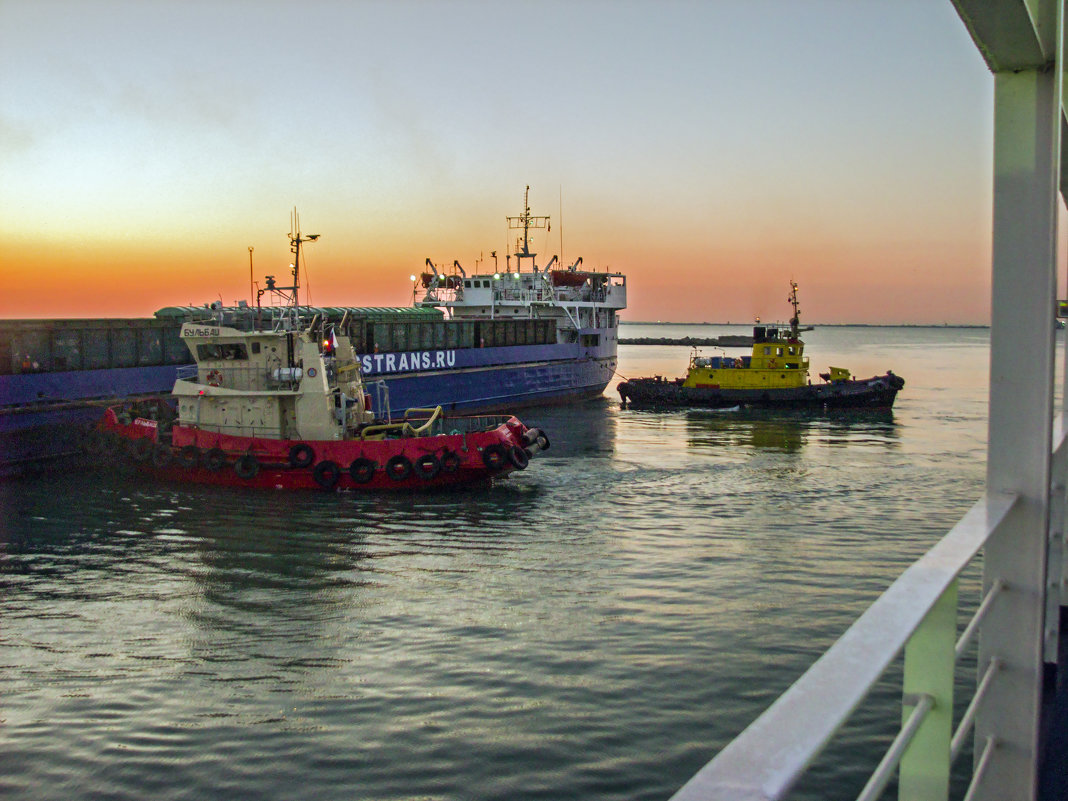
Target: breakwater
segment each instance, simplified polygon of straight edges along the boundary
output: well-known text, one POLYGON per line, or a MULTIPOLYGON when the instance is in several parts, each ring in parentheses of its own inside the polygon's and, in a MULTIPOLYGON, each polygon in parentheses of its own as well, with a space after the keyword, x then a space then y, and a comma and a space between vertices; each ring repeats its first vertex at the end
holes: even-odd
POLYGON ((619 338, 619 345, 672 345, 695 346, 742 347, 751 347, 753 343, 753 337, 745 335, 725 335, 718 337, 692 337, 688 336, 679 338, 663 337, 619 338))

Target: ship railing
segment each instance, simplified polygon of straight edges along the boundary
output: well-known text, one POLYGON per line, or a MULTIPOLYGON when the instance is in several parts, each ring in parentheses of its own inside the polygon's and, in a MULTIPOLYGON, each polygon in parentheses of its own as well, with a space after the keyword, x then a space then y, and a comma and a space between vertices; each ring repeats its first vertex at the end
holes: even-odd
POLYGON ((555 288, 555 299, 559 302, 581 302, 602 303, 607 300, 607 292, 603 288, 597 289, 592 289, 588 286, 581 286, 579 287, 559 287, 555 288))
POLYGON ((423 300, 424 303, 438 304, 445 303, 462 301, 464 296, 463 288, 441 287, 428 288, 423 300))
POLYGON ((241 391, 297 391, 304 371, 300 368, 274 367, 208 367, 201 365, 178 368, 178 378, 211 387, 218 387, 241 391))
MULTIPOLYGON (((1007 580, 996 579, 986 591, 976 611, 958 636, 958 587, 960 575, 992 537, 1011 537, 1022 507, 1015 494, 985 494, 938 544, 907 569, 804 675, 672 797, 673 801, 783 799, 903 650, 902 727, 857 799, 877 800, 897 770, 900 798, 946 798, 936 792, 924 796, 922 788, 948 788, 951 766, 963 750, 976 719, 976 711, 1007 667, 996 656, 983 665, 974 695, 953 730, 954 670, 992 609, 1012 596, 1015 590, 1007 580)), ((982 763, 990 756, 984 751, 976 755, 978 768, 972 781, 982 780, 982 763)), ((984 750, 994 747, 997 736, 990 736, 981 744, 984 750)), ((1059 458, 1064 461, 1065 449, 1062 444, 1059 458)))
POLYGON ((539 302, 550 302, 554 300, 554 295, 551 289, 541 287, 525 288, 509 288, 505 287, 495 288, 493 297, 495 301, 508 302, 516 302, 525 304, 539 302))

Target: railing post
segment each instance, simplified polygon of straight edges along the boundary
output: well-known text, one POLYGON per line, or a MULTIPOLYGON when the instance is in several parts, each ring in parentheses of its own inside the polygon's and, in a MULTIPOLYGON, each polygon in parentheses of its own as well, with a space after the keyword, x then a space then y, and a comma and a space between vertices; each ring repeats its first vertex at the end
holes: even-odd
POLYGON ((989 767, 976 795, 976 800, 1033 799, 1037 783, 1037 744, 1041 682, 1046 542, 1049 507, 1052 412, 1056 219, 1056 181, 1059 168, 1059 118, 1054 69, 1035 67, 995 72, 994 223, 990 391, 987 478, 987 492, 1017 492, 1020 497, 1008 525, 988 542, 984 560, 984 593, 1000 577, 1007 586, 980 629, 979 670, 995 659, 1004 667, 978 712, 975 733, 978 755, 989 738, 993 738, 989 767))
POLYGON ((955 667, 955 646, 957 631, 957 581, 953 581, 930 610, 905 647, 902 721, 906 723, 920 696, 927 695, 934 699, 933 705, 904 754, 899 769, 899 801, 944 801, 948 798, 953 714, 953 691, 955 667))
POLYGON ((1066 552, 1065 545, 1066 489, 1068 485, 1068 454, 1065 443, 1059 441, 1055 446, 1051 468, 1051 488, 1050 515, 1047 563, 1047 594, 1044 628, 1044 662, 1054 665, 1058 664, 1059 645, 1060 607, 1066 603, 1064 592, 1065 588, 1066 552))

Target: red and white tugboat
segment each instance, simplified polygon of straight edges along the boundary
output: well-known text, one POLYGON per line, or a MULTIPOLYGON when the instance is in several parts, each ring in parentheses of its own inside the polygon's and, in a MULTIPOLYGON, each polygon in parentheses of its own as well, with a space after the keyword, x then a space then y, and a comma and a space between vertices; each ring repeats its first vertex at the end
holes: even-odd
POLYGON ((336 329, 299 309, 298 294, 301 245, 317 236, 301 237, 294 217, 292 286, 278 287, 270 275, 253 308, 226 311, 215 307, 206 321, 186 323, 180 333, 197 363, 178 375, 171 401, 133 402, 109 408, 94 434, 99 449, 122 453, 159 477, 202 483, 284 489, 407 489, 483 482, 526 467, 532 455, 550 446, 542 431, 528 428, 513 416, 450 417, 437 408, 407 410, 402 420, 392 420, 385 384, 363 384, 360 363, 342 324, 336 329), (259 302, 265 295, 281 304, 264 306, 259 302), (377 397, 373 412, 371 393, 377 391, 377 397))

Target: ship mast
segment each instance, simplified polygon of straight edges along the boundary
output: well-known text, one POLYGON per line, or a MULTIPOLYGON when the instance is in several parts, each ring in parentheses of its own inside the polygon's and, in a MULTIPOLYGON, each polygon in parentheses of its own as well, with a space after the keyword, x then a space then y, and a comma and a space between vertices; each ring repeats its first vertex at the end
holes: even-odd
POLYGON ((300 229, 299 216, 294 208, 291 217, 291 230, 289 234, 291 251, 295 256, 294 261, 291 265, 293 282, 291 286, 277 286, 273 275, 266 276, 266 287, 257 291, 257 306, 264 294, 270 292, 280 295, 283 299, 289 301, 291 305, 294 323, 299 322, 299 284, 300 256, 303 242, 315 242, 321 236, 317 234, 302 236, 300 229))
POLYGON ((796 281, 791 280, 791 291, 787 301, 791 303, 793 310, 793 315, 790 321, 792 339, 798 339, 801 331, 800 326, 799 301, 797 293, 798 289, 798 285, 796 281))
POLYGON ((517 243, 517 249, 515 253, 517 260, 517 271, 521 271, 522 259, 527 258, 531 259, 531 265, 533 269, 535 253, 529 251, 529 230, 543 228, 550 231, 549 216, 531 216, 528 200, 529 196, 529 185, 527 185, 524 197, 524 210, 522 215, 517 217, 506 217, 510 229, 517 229, 522 228, 523 234, 517 243))

